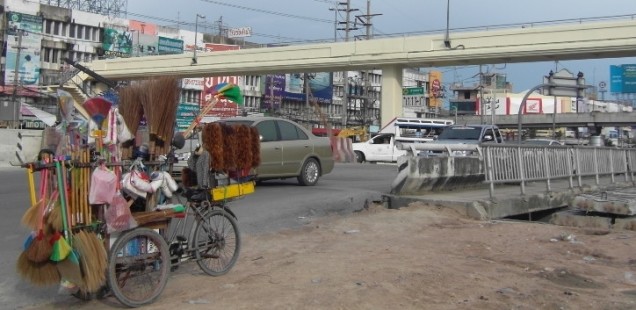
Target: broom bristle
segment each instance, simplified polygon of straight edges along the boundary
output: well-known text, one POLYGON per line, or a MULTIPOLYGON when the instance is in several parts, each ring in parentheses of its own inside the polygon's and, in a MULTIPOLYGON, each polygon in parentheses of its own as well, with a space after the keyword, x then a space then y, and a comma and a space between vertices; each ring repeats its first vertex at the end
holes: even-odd
POLYGON ((83 290, 90 292, 95 292, 105 284, 106 280, 105 272, 106 273, 107 258, 104 249, 96 235, 94 240, 92 238, 86 231, 80 231, 73 236, 73 245, 79 253, 80 257, 80 264, 83 275, 84 285, 83 290), (103 250, 99 250, 94 244, 96 239, 103 250))
POLYGON ((29 260, 26 255, 26 251, 21 253, 16 264, 16 269, 19 275, 24 279, 37 286, 49 286, 58 284, 61 279, 60 275, 58 272, 55 264, 49 261, 42 263, 35 263, 29 260))
POLYGON ((48 215, 46 220, 47 224, 51 227, 53 231, 62 231, 64 227, 63 226, 62 210, 60 205, 58 203, 51 211, 48 215))
POLYGON ((21 222, 24 226, 29 228, 33 230, 36 230, 40 219, 40 208, 44 202, 41 198, 37 203, 31 206, 24 214, 21 220, 21 222))
POLYGON ((48 261, 53 249, 51 244, 49 242, 49 237, 45 236, 43 232, 40 232, 37 237, 33 240, 28 248, 25 252, 29 260, 36 263, 42 263, 48 261))

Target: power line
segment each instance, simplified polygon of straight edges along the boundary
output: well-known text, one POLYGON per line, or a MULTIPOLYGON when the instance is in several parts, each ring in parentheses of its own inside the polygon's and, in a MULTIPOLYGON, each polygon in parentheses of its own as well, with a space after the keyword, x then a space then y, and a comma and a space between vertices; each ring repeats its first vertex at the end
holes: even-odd
MULTIPOLYGON (((252 7, 247 7, 218 1, 206 0, 199 0, 201 1, 219 5, 225 6, 251 11, 268 14, 285 17, 299 19, 307 21, 307 20, 325 23, 332 23, 332 20, 310 17, 291 14, 254 8, 252 7)), ((326 2, 329 3, 331 2, 326 2)))

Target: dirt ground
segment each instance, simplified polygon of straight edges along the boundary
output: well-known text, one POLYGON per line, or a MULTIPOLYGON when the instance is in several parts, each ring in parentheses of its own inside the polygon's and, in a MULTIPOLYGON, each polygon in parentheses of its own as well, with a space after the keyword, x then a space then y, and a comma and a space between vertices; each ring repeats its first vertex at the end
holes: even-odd
MULTIPOLYGON (((241 257, 232 272, 220 277, 208 277, 198 270, 196 264, 189 264, 172 274, 165 290, 158 301, 147 308, 154 309, 464 309, 636 309, 636 232, 626 231, 612 232, 555 226, 549 224, 505 221, 480 221, 464 218, 453 211, 433 206, 415 204, 399 210, 389 210, 378 206, 344 217, 319 219, 300 229, 255 236, 244 236, 241 257)), ((70 296, 64 303, 43 305, 39 308, 109 309, 120 306, 113 297, 81 303, 70 296)))

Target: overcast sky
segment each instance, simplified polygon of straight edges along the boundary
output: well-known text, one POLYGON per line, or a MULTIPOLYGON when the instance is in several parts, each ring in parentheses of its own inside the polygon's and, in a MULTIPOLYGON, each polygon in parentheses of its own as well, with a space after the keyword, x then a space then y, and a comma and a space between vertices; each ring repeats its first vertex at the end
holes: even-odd
MULTIPOLYGON (((449 25, 451 30, 458 28, 498 25, 625 15, 636 15, 636 0, 609 0, 601 1, 559 0, 371 0, 371 14, 382 14, 372 18, 373 32, 377 36, 390 34, 438 31, 443 32, 446 27, 447 2, 451 2, 449 25)), ((205 20, 199 22, 199 29, 207 27, 207 32, 215 32, 219 21, 229 28, 252 27, 253 36, 247 40, 261 43, 274 43, 310 40, 333 40, 335 12, 328 9, 336 7, 336 1, 315 0, 183 0, 128 0, 128 18, 153 22, 164 25, 175 24, 179 22, 194 25, 196 14, 205 15, 205 20)), ((542 77, 557 65, 552 62, 527 64, 495 64, 484 66, 484 70, 506 74, 517 92, 533 87, 542 82, 542 77)), ((563 61, 558 63, 558 69, 565 68, 576 74, 579 70, 585 74, 587 83, 597 85, 601 81, 608 82, 610 65, 629 64, 636 63, 636 57, 613 59, 576 61, 563 61)), ((479 67, 442 68, 445 84, 460 82, 471 84, 477 81, 473 78, 479 71, 479 67)), ((351 0, 352 15, 366 14, 367 0, 351 0)), ((363 29, 350 33, 350 37, 364 34, 363 29)), ((344 39, 344 31, 338 31, 339 41, 344 39)), ((344 12, 339 12, 339 20, 344 21, 344 12)), ((194 29, 186 24, 182 28, 194 29)))

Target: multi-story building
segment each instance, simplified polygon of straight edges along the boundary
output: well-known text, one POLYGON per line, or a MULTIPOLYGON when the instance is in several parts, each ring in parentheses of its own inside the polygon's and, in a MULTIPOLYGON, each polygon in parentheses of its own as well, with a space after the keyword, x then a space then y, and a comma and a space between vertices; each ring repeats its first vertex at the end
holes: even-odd
MULTIPOLYGON (((50 1, 0 0, 5 12, 0 19, 0 27, 3 31, 6 51, 2 69, 0 96, 0 127, 20 127, 20 103, 27 103, 55 114, 57 109, 55 87, 64 84, 74 83, 86 98, 97 95, 105 89, 95 89, 96 81, 80 83, 71 78, 79 71, 66 63, 66 58, 81 63, 87 63, 99 59, 118 57, 147 57, 170 53, 194 53, 204 53, 230 49, 262 47, 242 40, 239 47, 232 39, 223 36, 222 31, 215 35, 100 14, 53 5, 49 5, 50 1)), ((206 102, 206 90, 216 83, 231 82, 240 86, 243 91, 245 105, 235 114, 258 113, 268 113, 296 120, 310 127, 322 125, 325 118, 338 127, 379 125, 381 84, 382 74, 380 70, 366 70, 330 73, 291 74, 209 77, 182 79, 180 103, 189 114, 206 102), (318 102, 319 110, 305 97, 305 78, 311 90, 310 99, 318 102)), ((424 112, 439 107, 440 89, 439 77, 413 70, 405 70, 403 84, 407 87, 421 87, 425 89, 416 104, 408 107, 407 113, 424 112)), ((213 109, 212 117, 222 117, 228 114, 216 115, 213 109)), ((180 123, 188 122, 187 118, 180 123)))

